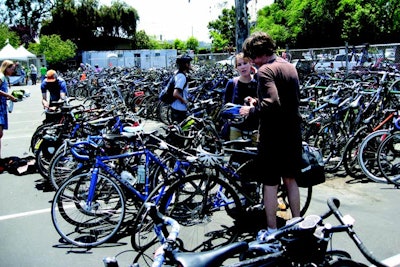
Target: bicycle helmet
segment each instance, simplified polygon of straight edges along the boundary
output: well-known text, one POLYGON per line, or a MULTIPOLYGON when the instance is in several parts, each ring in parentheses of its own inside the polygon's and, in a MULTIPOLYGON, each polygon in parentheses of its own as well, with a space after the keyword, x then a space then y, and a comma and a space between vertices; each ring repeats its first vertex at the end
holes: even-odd
POLYGON ((240 111, 241 105, 238 104, 228 103, 226 104, 225 104, 220 113, 222 118, 228 120, 233 124, 240 124, 244 122, 244 116, 240 115, 240 111))
POLYGON ((192 61, 192 57, 189 57, 191 56, 184 54, 186 55, 182 55, 176 59, 176 64, 180 66, 182 66, 187 63, 190 63, 192 61))

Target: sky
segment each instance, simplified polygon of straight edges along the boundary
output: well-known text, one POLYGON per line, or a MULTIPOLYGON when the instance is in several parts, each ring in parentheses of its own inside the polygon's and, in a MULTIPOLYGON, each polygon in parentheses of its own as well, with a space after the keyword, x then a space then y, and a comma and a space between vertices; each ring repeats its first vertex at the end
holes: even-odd
MULTIPOLYGON (((193 35, 199 41, 210 42, 207 26, 209 22, 217 19, 223 8, 229 8, 234 5, 235 0, 189 0, 174 0, 123 0, 129 5, 136 9, 140 18, 138 25, 137 30, 144 30, 147 35, 154 35, 159 40, 172 40, 179 39, 185 41, 193 35)), ((259 6, 269 5, 274 0, 251 0, 259 6)), ((100 0, 100 4, 110 5, 111 0, 100 0)))

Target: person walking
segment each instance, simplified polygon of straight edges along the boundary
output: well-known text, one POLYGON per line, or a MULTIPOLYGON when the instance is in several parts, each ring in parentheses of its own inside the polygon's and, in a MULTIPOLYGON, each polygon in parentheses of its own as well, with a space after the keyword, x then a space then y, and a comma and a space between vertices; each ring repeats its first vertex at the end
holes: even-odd
POLYGON ((33 64, 31 64, 30 67, 30 76, 32 83, 32 85, 36 85, 37 79, 37 69, 35 65, 33 64))
POLYGON ((42 65, 40 69, 41 78, 41 82, 43 82, 46 77, 47 69, 48 68, 44 65, 42 65))
POLYGON ((176 62, 178 69, 177 73, 174 75, 175 87, 173 93, 173 97, 177 99, 171 104, 171 118, 173 122, 178 122, 178 123, 182 121, 186 118, 187 114, 187 106, 189 101, 188 84, 188 80, 187 75, 191 69, 191 64, 192 58, 187 55, 183 55, 177 58, 176 62))
POLYGON ((277 189, 282 179, 288 191, 289 206, 293 217, 300 217, 300 200, 299 189, 295 178, 300 173, 302 156, 301 119, 299 108, 299 81, 297 72, 294 66, 282 58, 277 56, 275 42, 266 32, 255 32, 243 42, 243 52, 245 57, 251 58, 253 63, 258 66, 257 75, 258 84, 257 91, 258 98, 250 100, 251 106, 243 106, 240 110, 240 114, 247 116, 252 110, 258 113, 260 118, 258 151, 256 159, 257 177, 264 186, 264 202, 267 221, 267 227, 266 235, 277 230, 276 210, 278 205, 277 196, 277 189))
MULTIPOLYGON (((252 64, 250 59, 244 56, 242 51, 235 56, 235 60, 234 64, 239 76, 233 78, 228 81, 225 88, 224 104, 228 103, 239 104, 241 105, 246 104, 244 100, 248 97, 256 98, 257 94, 257 81, 254 77, 255 69, 252 64)), ((258 120, 257 116, 248 116, 243 123, 233 125, 229 125, 229 140, 234 140, 240 137, 246 136, 247 137, 253 137, 253 131, 258 129, 258 120)))
POLYGON ((17 99, 12 94, 8 93, 10 85, 8 77, 14 73, 15 69, 15 65, 13 61, 9 60, 4 60, 0 67, 0 159, 1 157, 1 139, 3 136, 3 131, 8 129, 8 117, 7 100, 10 100, 16 103, 17 99))

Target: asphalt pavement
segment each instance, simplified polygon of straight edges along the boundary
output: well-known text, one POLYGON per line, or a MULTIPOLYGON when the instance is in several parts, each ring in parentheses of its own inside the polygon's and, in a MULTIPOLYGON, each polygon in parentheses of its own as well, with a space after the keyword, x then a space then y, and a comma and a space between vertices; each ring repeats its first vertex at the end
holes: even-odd
MULTIPOLYGON (((121 234, 121 238, 113 243, 108 243, 95 248, 88 249, 78 248, 63 242, 55 230, 51 220, 50 211, 51 203, 54 193, 43 178, 38 173, 21 176, 3 173, 0 176, 0 267, 10 267, 29 266, 33 267, 96 266, 104 266, 102 261, 104 257, 111 256, 127 251, 118 256, 119 266, 129 266, 136 254, 132 249, 129 236, 121 234)), ((337 197, 341 202, 341 210, 343 214, 350 214, 355 220, 355 230, 367 248, 369 248, 378 259, 383 259, 391 257, 400 253, 400 216, 398 203, 400 203, 400 191, 391 185, 374 183, 367 180, 354 180, 348 177, 338 177, 329 177, 325 183, 314 187, 311 205, 307 214, 320 214, 327 210, 326 201, 328 197, 337 197)), ((2 158, 13 156, 22 157, 32 155, 29 149, 30 139, 34 131, 44 118, 40 100, 40 84, 33 86, 17 86, 12 89, 23 89, 29 91, 31 96, 15 104, 13 112, 9 116, 9 130, 5 131, 2 140, 1 154, 2 158)), ((357 260, 368 263, 345 233, 335 234, 333 248, 338 248, 346 250, 357 260)), ((333 225, 337 224, 336 218, 332 217, 327 220, 333 225)))

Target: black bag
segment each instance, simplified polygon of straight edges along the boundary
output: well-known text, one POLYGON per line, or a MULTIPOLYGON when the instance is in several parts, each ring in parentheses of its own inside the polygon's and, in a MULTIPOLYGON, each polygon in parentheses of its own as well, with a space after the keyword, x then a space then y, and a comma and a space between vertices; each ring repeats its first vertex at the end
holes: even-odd
POLYGON ((175 88, 175 78, 174 80, 175 75, 173 75, 169 80, 166 86, 160 91, 159 96, 159 100, 165 103, 166 104, 171 104, 174 102, 175 98, 173 95, 173 92, 175 88))
POLYGON ((302 163, 301 172, 296 179, 297 183, 299 187, 307 187, 317 185, 325 182, 324 160, 323 159, 322 152, 318 148, 310 146, 307 143, 303 142, 302 163))

